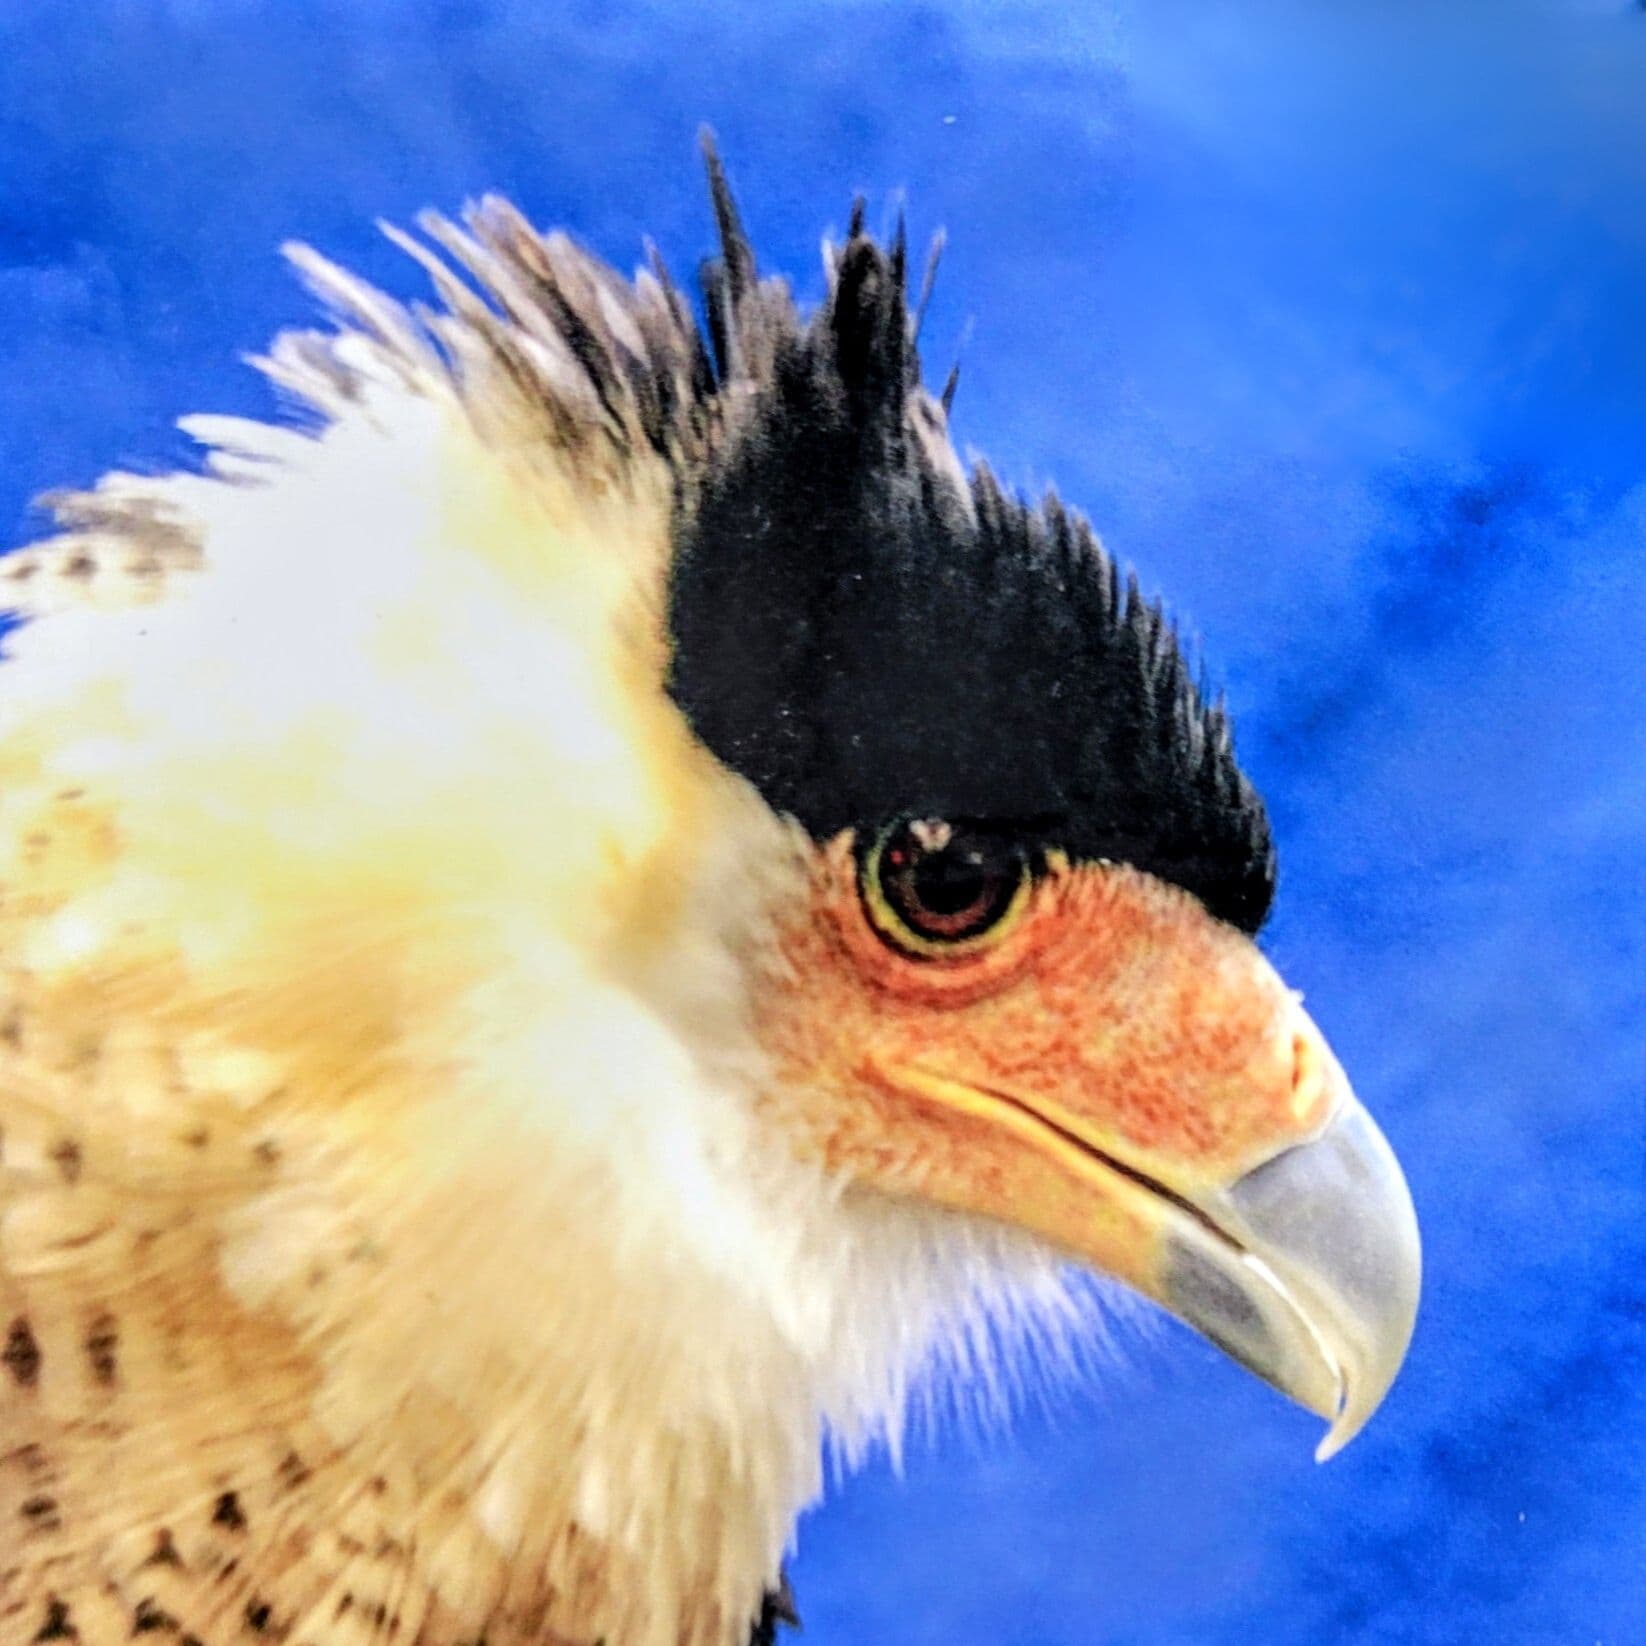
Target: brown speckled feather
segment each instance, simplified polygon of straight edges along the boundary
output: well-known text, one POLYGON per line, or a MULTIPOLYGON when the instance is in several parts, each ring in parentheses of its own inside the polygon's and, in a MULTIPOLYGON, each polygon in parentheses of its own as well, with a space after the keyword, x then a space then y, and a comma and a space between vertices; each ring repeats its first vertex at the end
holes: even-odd
MULTIPOLYGON (((61 535, 0 563, 6 602, 38 620, 18 638, 0 765, 0 1642, 291 1642, 295 1646, 587 1646, 613 1585, 659 1595, 620 1614, 634 1639, 665 1639, 658 1617, 702 1581, 690 1551, 641 1562, 586 1534, 565 1506, 566 1479, 527 1489, 522 1434, 552 1451, 608 1419, 534 1389, 483 1330, 472 1345, 419 1279, 490 1191, 489 1137, 466 1140, 474 1160, 431 1186, 418 1156, 432 1127, 423 1102, 472 1024, 471 989, 505 967, 488 910, 544 898, 572 909, 617 840, 650 832, 649 770, 612 779, 637 821, 560 817, 557 859, 523 885, 505 878, 540 824, 417 827, 417 807, 461 789, 480 816, 493 781, 562 809, 553 735, 515 766, 513 721, 478 726, 499 748, 455 775, 403 770, 378 696, 339 734, 351 678, 329 699, 246 666, 213 723, 213 687, 187 671, 234 673, 232 625, 262 598, 250 565, 308 534, 251 497, 352 500, 347 484, 375 464, 437 489, 424 518, 478 514, 483 524, 418 554, 477 622, 585 582, 578 624, 598 618, 629 639, 591 687, 617 720, 662 724, 655 635, 656 586, 679 482, 717 418, 697 327, 659 268, 628 283, 560 237, 540 237, 504 202, 487 200, 460 227, 432 216, 423 225, 477 284, 397 233, 434 279, 443 310, 413 314, 302 248, 293 260, 342 320, 338 334, 285 334, 262 366, 307 409, 311 432, 205 417, 186 424, 211 450, 205 476, 110 476, 94 491, 55 499, 61 535), (330 796, 385 774, 412 825, 342 800, 295 846, 270 815, 305 783, 330 796), (162 683, 136 704, 127 678, 162 683), (125 613, 157 612, 153 639, 125 613), (450 1379, 498 1390, 473 1402, 450 1379), (638 684, 658 706, 623 706, 638 684)), ((348 676, 348 648, 400 643, 438 610, 373 584, 403 547, 380 517, 356 582, 300 563, 263 584, 342 613, 322 641, 348 676)), ((387 690, 438 693, 461 678, 456 641, 444 663, 426 646, 387 690)), ((726 1606, 699 1593, 691 1639, 724 1639, 726 1606)))
MULTIPOLYGON (((761 485, 727 514, 715 469, 770 448, 773 385, 842 406, 840 349, 862 375, 890 362, 909 421, 894 441, 944 498, 966 495, 942 407, 918 388, 900 268, 859 234, 829 257, 830 298, 803 321, 781 280, 761 278, 712 155, 723 254, 703 269, 708 341, 657 262, 630 282, 495 199, 396 241, 428 272, 439 306, 406 308, 302 247, 289 254, 337 324, 278 337, 259 366, 296 405, 290 426, 196 416, 203 473, 116 476, 55 500, 59 535, 0 561, 0 604, 23 614, 0 668, 0 1646, 154 1640, 190 1646, 743 1646, 793 1617, 780 1567, 799 1511, 821 1491, 824 1436, 847 1465, 900 1434, 916 1382, 935 1361, 969 1374, 980 1406, 1010 1398, 993 1362, 1001 1328, 1040 1322, 1048 1361, 1083 1319, 1053 1251, 1001 1225, 893 1194, 854 1194, 807 1116, 830 1095, 785 1075, 761 1033, 771 989, 792 981, 791 921, 812 906, 823 838, 695 719, 675 601, 715 498, 719 535, 773 519, 761 485)), ((720 662, 735 671, 749 636, 738 624, 720 662)))

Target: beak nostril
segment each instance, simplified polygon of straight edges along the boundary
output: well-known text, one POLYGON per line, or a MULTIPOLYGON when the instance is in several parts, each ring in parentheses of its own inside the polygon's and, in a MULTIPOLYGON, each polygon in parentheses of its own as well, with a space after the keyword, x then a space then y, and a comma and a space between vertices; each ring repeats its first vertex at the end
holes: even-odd
POLYGON ((1321 1096, 1322 1084, 1319 1047, 1314 1037, 1299 1031, 1292 1038, 1291 1108, 1293 1113, 1299 1121, 1307 1119, 1321 1096))
POLYGON ((1313 1057, 1312 1048, 1308 1038, 1300 1033, 1293 1035, 1292 1048, 1293 1060, 1292 1081, 1292 1090, 1295 1096, 1303 1089, 1313 1071, 1313 1057))

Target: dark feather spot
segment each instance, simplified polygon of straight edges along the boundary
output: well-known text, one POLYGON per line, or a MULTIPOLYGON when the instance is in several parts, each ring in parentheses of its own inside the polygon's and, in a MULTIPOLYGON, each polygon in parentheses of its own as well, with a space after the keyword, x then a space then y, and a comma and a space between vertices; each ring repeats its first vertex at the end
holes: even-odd
POLYGON ((134 1636, 164 1630, 174 1632, 178 1629, 178 1620, 162 1609, 152 1597, 146 1597, 138 1603, 134 1612, 132 1632, 134 1636))
POLYGON ((277 1475, 282 1485, 289 1490, 294 1490, 306 1483, 313 1473, 296 1451, 289 1451, 281 1461, 277 1469, 277 1475))
POLYGON ((48 1598, 45 1618, 38 1632, 33 1638, 37 1646, 47 1642, 80 1639, 79 1633, 72 1621, 67 1603, 53 1596, 48 1598))
POLYGON ((82 1173, 83 1159, 81 1147, 75 1140, 66 1138, 59 1142, 50 1153, 50 1157, 56 1165, 63 1180, 70 1185, 78 1182, 82 1173))
POLYGON ((157 1532, 154 1550, 144 1562, 144 1566, 156 1566, 181 1567, 183 1563, 175 1545, 172 1534, 168 1528, 162 1528, 157 1532))
POLYGON ((27 1442, 0 1456, 0 1464, 16 1464, 32 1477, 41 1474, 47 1467, 47 1459, 40 1445, 32 1442, 27 1442))
POLYGON ((217 1500, 212 1517, 212 1524, 237 1532, 245 1530, 247 1523, 246 1517, 239 1504, 236 1493, 231 1490, 222 1493, 217 1500))
POLYGON ((20 1316, 13 1320, 8 1331, 4 1348, 0 1353, 0 1364, 4 1364, 17 1383, 24 1387, 34 1387, 38 1381, 42 1359, 41 1353, 27 1318, 20 1316))
POLYGON ((111 1314, 105 1312, 96 1316, 90 1324, 85 1341, 85 1348, 95 1379, 105 1387, 112 1386, 118 1379, 118 1353, 119 1335, 117 1323, 111 1314))
POLYGON ((269 1603, 255 1597, 247 1606, 244 1616, 246 1624, 253 1632, 261 1634, 268 1629, 272 1616, 272 1608, 269 1603))
POLYGON ((768 1590, 763 1598, 761 1611, 752 1628, 749 1646, 776 1646, 778 1629, 784 1627, 799 1629, 801 1625, 787 1574, 782 1573, 777 1590, 768 1590))

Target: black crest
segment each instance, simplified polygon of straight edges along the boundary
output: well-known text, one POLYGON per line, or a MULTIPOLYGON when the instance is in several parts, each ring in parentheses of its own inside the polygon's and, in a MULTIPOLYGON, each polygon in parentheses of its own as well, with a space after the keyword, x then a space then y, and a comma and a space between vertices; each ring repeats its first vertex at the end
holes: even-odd
POLYGON ((1003 492, 985 467, 965 475, 949 442, 945 408, 921 387, 901 227, 888 249, 865 233, 859 204, 845 245, 833 252, 830 292, 818 312, 803 321, 781 282, 761 280, 713 148, 708 158, 722 253, 701 270, 724 434, 683 499, 671 594, 672 693, 707 747, 820 839, 908 814, 991 821, 1085 860, 1122 860, 1191 891, 1217 916, 1255 932, 1272 901, 1275 865, 1265 809, 1236 764, 1225 713, 1197 688, 1167 619, 1116 571, 1086 522, 1051 497, 1035 508, 1003 492))

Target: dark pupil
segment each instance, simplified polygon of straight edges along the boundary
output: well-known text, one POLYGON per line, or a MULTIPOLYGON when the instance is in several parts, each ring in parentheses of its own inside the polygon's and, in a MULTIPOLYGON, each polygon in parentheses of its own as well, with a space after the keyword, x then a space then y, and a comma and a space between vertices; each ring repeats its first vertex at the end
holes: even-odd
POLYGON ((923 855, 914 864, 910 877, 915 902, 926 911, 941 917, 953 917, 975 907, 986 898, 990 882, 989 870, 977 853, 951 851, 923 855))
POLYGON ((951 828, 945 842, 935 846, 921 836, 922 825, 906 824, 896 829, 884 848, 881 879, 883 891, 891 907, 913 930, 928 938, 958 940, 983 932, 1005 912, 1016 889, 1020 867, 1016 851, 1007 844, 958 827, 951 828))

